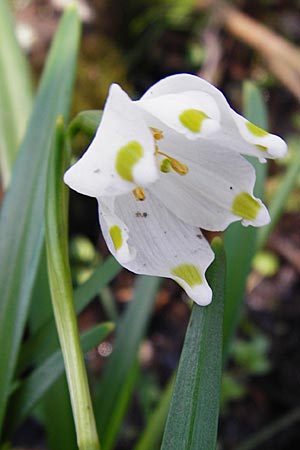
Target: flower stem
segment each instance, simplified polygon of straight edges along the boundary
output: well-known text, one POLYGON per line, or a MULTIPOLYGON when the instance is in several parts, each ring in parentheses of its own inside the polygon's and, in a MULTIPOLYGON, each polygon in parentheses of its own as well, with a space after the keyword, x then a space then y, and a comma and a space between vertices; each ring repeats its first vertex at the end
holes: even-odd
POLYGON ((79 339, 77 320, 74 308, 71 276, 68 258, 68 235, 67 230, 68 192, 62 181, 62 177, 66 164, 65 138, 63 120, 59 117, 57 124, 51 160, 49 166, 46 205, 46 241, 49 277, 54 314, 65 365, 77 437, 78 446, 80 450, 100 450, 100 445, 97 433, 85 366, 79 339))

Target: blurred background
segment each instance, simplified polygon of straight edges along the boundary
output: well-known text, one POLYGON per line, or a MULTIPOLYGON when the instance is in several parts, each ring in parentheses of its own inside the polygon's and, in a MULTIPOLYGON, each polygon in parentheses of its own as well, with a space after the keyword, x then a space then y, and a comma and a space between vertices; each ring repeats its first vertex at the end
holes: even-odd
MULTIPOLYGON (((198 74, 218 86, 225 94, 233 108, 242 113, 242 88, 245 80, 252 80, 261 90, 268 112, 268 130, 288 140, 290 151, 285 160, 269 163, 265 197, 267 203, 274 197, 283 177, 299 157, 300 41, 300 0, 245 0, 226 2, 207 0, 81 0, 79 10, 84 25, 72 115, 87 109, 102 109, 111 82, 117 82, 134 98, 138 97, 152 84, 163 77, 180 72, 198 74)), ((240 324, 230 352, 230 357, 223 377, 220 428, 220 449, 242 449, 240 443, 269 424, 275 424, 264 444, 251 445, 258 450, 297 450, 300 443, 300 174, 294 174, 295 181, 279 221, 264 249, 256 254, 248 280, 240 324), (286 422, 276 422, 284 417, 286 422)), ((142 368, 134 396, 115 449, 126 450, 132 448, 167 382, 177 365, 190 312, 186 296, 176 284, 169 280, 164 280, 158 292, 146 339, 141 346, 139 356, 142 368)), ((29 59, 37 85, 50 43, 67 0, 12 0, 18 39, 29 59)), ((74 282, 77 286, 89 277, 95 266, 109 254, 99 231, 96 201, 71 192, 70 251, 74 282)), ((134 275, 123 269, 110 285, 101 292, 79 317, 82 330, 123 311, 134 295, 134 275), (115 312, 107 306, 114 304, 115 312)), ((37 421, 32 419, 21 428, 15 438, 15 448, 44 448, 44 431, 37 421)), ((114 345, 114 335, 85 356, 93 379, 98 377, 114 345)), ((74 154, 80 155, 88 144, 84 137, 78 137, 74 154)))

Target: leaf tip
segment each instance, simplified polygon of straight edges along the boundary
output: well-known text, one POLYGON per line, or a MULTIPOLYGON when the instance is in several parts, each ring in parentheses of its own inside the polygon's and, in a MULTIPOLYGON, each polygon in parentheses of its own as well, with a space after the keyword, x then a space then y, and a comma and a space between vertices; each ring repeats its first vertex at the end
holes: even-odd
POLYGON ((223 241, 221 237, 217 236, 216 238, 215 236, 211 242, 211 246, 214 251, 219 250, 223 248, 223 241))
POLYGON ((56 126, 59 128, 64 128, 64 119, 63 115, 59 115, 56 119, 56 126))
POLYGON ((78 9, 75 1, 68 3, 65 8, 66 13, 68 11, 77 13, 78 11, 78 9))

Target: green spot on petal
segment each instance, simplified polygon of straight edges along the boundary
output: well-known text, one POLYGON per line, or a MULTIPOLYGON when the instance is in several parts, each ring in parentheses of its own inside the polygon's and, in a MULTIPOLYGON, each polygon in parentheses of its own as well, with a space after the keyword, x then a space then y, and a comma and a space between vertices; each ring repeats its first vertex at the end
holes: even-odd
POLYGON ((180 121, 184 127, 193 132, 196 133, 200 132, 202 125, 202 124, 204 120, 209 118, 209 116, 204 112, 200 110, 194 109, 189 109, 182 112, 179 117, 180 121))
POLYGON ((143 148, 137 141, 131 141, 126 145, 119 150, 117 154, 116 161, 116 170, 120 177, 127 181, 133 181, 133 176, 132 171, 135 164, 140 160, 144 153, 143 148))
POLYGON ((260 203, 247 192, 242 192, 235 197, 232 206, 232 213, 245 219, 250 220, 255 220, 259 211, 261 207, 260 203))
POLYGON ((160 167, 161 172, 166 173, 170 172, 170 171, 172 167, 170 160, 168 158, 164 158, 161 162, 160 167))
POLYGON ((246 125, 251 134, 258 137, 263 137, 270 134, 261 128, 250 122, 246 122, 246 125))
POLYGON ((255 145, 257 149, 264 152, 268 150, 269 149, 265 146, 258 144, 255 145))
POLYGON ((117 225, 112 225, 114 226, 110 227, 109 232, 114 246, 116 251, 120 249, 122 245, 123 242, 122 237, 122 233, 121 228, 117 225))
POLYGON ((173 269, 171 273, 176 276, 182 279, 183 280, 191 287, 202 284, 202 278, 198 268, 195 265, 191 264, 182 264, 173 269))

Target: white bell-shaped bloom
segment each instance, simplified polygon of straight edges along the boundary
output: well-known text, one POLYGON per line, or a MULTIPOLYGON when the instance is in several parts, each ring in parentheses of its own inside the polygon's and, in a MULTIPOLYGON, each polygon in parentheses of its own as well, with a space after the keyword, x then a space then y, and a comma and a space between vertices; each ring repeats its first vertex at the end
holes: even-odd
POLYGON ((245 119, 232 110, 221 92, 209 83, 193 75, 179 74, 163 79, 148 90, 139 101, 132 101, 117 84, 111 86, 100 124, 94 139, 85 154, 65 173, 64 181, 73 189, 81 193, 98 198, 101 229, 110 251, 123 266, 136 273, 170 277, 179 283, 193 300, 202 306, 211 302, 212 292, 205 278, 206 270, 213 260, 214 255, 200 228, 213 231, 222 231, 232 222, 241 220, 243 225, 261 226, 267 224, 270 219, 267 209, 261 201, 253 196, 255 172, 251 165, 241 154, 256 156, 261 160, 283 156, 287 149, 285 142, 279 137, 268 133, 245 119))

